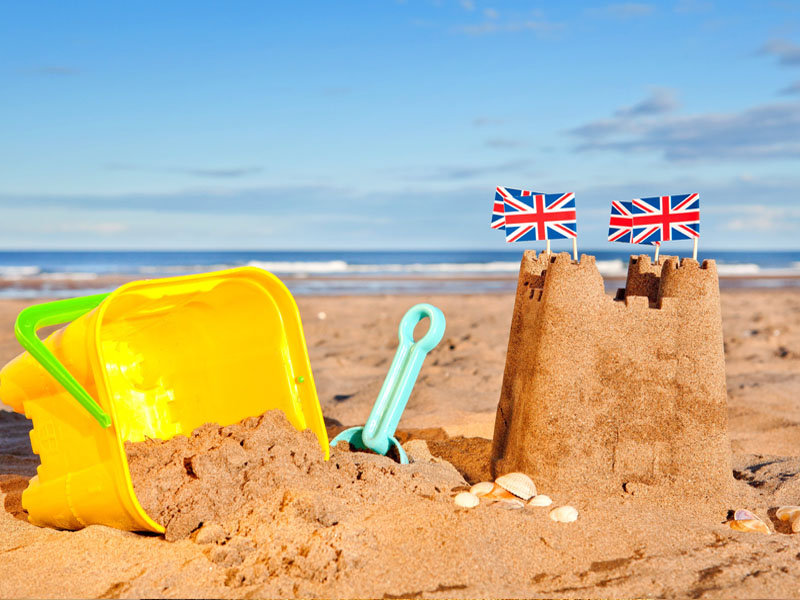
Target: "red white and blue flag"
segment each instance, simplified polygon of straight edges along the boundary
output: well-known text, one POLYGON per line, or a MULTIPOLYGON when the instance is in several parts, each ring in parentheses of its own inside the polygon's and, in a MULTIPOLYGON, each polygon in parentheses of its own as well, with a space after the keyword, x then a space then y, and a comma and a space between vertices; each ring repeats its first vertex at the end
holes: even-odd
POLYGON ((491 229, 502 229, 505 225, 505 220, 504 203, 505 199, 518 199, 536 194, 537 192, 526 190, 516 189, 497 186, 496 190, 492 214, 491 229))
POLYGON ((504 198, 504 224, 507 242, 518 242, 573 238, 577 238, 576 205, 574 192, 563 194, 538 194, 517 198, 504 198))
POLYGON ((608 242, 614 242, 631 243, 633 222, 632 209, 632 203, 629 201, 613 201, 611 205, 611 213, 609 225, 609 229, 608 242))
POLYGON ((632 199, 631 203, 632 225, 631 242, 637 244, 647 243, 652 244, 659 242, 700 238, 700 204, 699 193, 689 194, 632 199))

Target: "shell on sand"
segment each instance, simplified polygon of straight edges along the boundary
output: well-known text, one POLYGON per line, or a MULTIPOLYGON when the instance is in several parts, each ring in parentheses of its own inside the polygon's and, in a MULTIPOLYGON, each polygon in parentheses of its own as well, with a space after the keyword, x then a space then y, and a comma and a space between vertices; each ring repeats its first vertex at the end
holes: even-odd
POLYGON ((766 523, 759 519, 743 519, 741 520, 733 520, 729 522, 729 526, 733 529, 738 531, 763 533, 768 535, 771 533, 766 523))
POLYGON ((782 506, 776 510, 776 515, 779 520, 784 521, 792 521, 800 517, 800 506, 782 506))
POLYGON ((728 522, 729 526, 733 529, 738 531, 763 533, 769 535, 771 532, 767 524, 756 515, 750 511, 745 509, 738 509, 734 515, 734 519, 728 522))
POLYGON ((469 491, 473 494, 479 497, 484 496, 492 492, 496 484, 487 481, 483 481, 475 484, 471 487, 469 491))
POLYGON ((469 492, 461 492, 455 496, 454 501, 457 506, 465 508, 472 508, 476 506, 480 503, 480 499, 475 495, 469 492))
POLYGON ((750 511, 746 509, 739 509, 735 511, 733 519, 736 520, 759 520, 759 517, 750 511))
POLYGON ((494 484, 491 491, 483 496, 485 498, 492 501, 520 501, 520 499, 516 496, 507 490, 498 485, 494 484))
POLYGON ((516 496, 526 501, 536 495, 537 490, 532 480, 524 473, 515 472, 502 475, 496 479, 495 483, 516 496))
POLYGON ((528 501, 528 506, 538 506, 543 507, 550 506, 553 501, 549 496, 543 494, 539 494, 531 498, 529 502, 528 501))
POLYGON ((800 506, 784 506, 777 509, 776 516, 782 521, 789 521, 791 524, 791 529, 793 533, 800 533, 800 506))
POLYGON ((578 517, 578 512, 574 507, 567 505, 556 508, 550 511, 549 516, 553 521, 565 523, 576 521, 578 517))

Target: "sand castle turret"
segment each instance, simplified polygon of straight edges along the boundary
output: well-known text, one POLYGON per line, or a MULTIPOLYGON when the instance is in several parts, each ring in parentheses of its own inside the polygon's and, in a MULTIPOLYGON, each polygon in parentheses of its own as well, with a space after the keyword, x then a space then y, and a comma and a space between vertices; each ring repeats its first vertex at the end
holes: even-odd
POLYGON ((544 490, 571 495, 632 493, 654 497, 666 495, 710 500, 727 494, 731 481, 724 357, 716 263, 666 257, 658 264, 652 264, 648 256, 631 257, 626 285, 615 297, 607 296, 593 257, 584 255, 577 265, 566 253, 550 257, 527 250, 522 259, 501 396, 496 418, 491 465, 495 475, 513 471, 527 472, 544 490))

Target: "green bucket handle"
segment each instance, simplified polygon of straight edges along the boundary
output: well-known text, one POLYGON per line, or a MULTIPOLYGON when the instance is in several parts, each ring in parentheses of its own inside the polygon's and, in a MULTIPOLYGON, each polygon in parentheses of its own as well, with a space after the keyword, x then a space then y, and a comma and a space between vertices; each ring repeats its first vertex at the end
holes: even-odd
POLYGON ((58 359, 43 343, 36 334, 37 330, 43 327, 67 323, 76 319, 98 306, 109 294, 94 295, 50 302, 31 306, 21 311, 15 323, 15 334, 22 347, 30 353, 97 421, 104 429, 111 426, 111 418, 99 405, 58 359))

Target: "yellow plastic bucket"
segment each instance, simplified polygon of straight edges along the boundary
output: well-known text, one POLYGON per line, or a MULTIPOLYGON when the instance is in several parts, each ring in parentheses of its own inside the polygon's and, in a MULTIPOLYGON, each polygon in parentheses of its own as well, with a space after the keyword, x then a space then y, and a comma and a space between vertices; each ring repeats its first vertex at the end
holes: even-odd
MULTIPOLYGON (((123 443, 188 434, 203 423, 212 422, 225 426, 272 409, 281 409, 298 430, 312 429, 327 460, 329 451, 328 440, 312 376, 299 314, 290 292, 277 277, 260 269, 247 267, 204 274, 127 283, 109 295, 55 302, 25 310, 50 307, 29 326, 32 340, 24 345, 29 349, 0 370, 0 399, 34 422, 30 436, 34 452, 40 455, 41 464, 21 499, 32 524, 75 530, 91 524, 101 524, 126 530, 163 532, 163 527, 151 519, 139 505, 132 484, 123 443), (64 322, 75 319, 42 342, 35 337, 36 327, 64 322), (97 308, 76 310, 78 300, 97 308), (66 368, 58 381, 50 373, 59 368, 66 368)), ((16 330, 21 342, 26 335, 22 313, 16 330)))

